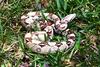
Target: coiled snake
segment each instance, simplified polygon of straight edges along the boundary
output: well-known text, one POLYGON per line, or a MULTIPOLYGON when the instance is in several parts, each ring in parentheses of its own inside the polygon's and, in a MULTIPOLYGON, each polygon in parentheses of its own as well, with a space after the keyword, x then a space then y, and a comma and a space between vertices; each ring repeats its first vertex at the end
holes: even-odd
POLYGON ((37 29, 37 27, 39 31, 29 32, 25 34, 25 38, 24 39, 27 46, 33 50, 31 51, 42 54, 54 53, 58 51, 63 51, 69 48, 70 47, 74 46, 75 42, 75 34, 71 31, 68 29, 67 28, 68 22, 69 22, 75 18, 76 16, 76 14, 70 14, 66 16, 62 19, 60 19, 57 15, 50 13, 33 12, 32 12, 30 12, 22 16, 21 17, 21 22, 24 27, 29 30, 33 29, 37 29), (59 34, 65 36, 65 38, 68 38, 66 39, 68 40, 59 42, 55 42, 49 41, 52 39, 55 34, 59 34))

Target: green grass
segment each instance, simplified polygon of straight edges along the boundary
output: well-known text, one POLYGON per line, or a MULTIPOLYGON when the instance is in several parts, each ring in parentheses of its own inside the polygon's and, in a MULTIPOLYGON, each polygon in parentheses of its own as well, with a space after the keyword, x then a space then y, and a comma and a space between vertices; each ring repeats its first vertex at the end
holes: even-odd
POLYGON ((46 7, 42 7, 42 8, 38 6, 37 5, 41 4, 40 0, 6 0, 0 4, 0 66, 3 67, 8 67, 9 64, 10 66, 11 67, 17 67, 23 62, 22 58, 23 60, 24 55, 26 55, 29 57, 31 65, 31 67, 36 67, 36 65, 40 65, 40 67, 43 67, 44 63, 50 63, 50 67, 71 67, 69 66, 76 67, 100 67, 100 29, 100 1, 98 0, 52 0, 48 1, 48 5, 46 7), (76 36, 76 43, 74 47, 64 52, 58 52, 54 54, 42 55, 34 53, 26 46, 25 47, 24 39, 24 35, 26 31, 21 25, 20 20, 21 15, 30 11, 38 11, 36 10, 46 12, 51 12, 57 15, 61 18, 71 13, 76 13, 77 15, 76 19, 74 19, 71 23, 70 22, 68 27, 72 29, 75 32, 76 36), (94 45, 95 49, 93 47, 94 45))

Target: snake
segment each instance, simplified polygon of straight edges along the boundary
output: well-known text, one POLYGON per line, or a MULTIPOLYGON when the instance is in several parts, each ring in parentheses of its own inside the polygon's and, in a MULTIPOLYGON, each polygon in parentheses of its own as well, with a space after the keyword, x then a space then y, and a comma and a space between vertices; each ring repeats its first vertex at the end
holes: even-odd
POLYGON ((68 23, 72 21, 76 16, 76 14, 75 13, 71 14, 68 15, 63 18, 60 18, 56 15, 52 13, 45 13, 37 11, 33 12, 29 12, 25 14, 24 13, 21 17, 21 23, 23 26, 24 27, 29 31, 25 33, 24 39, 25 43, 28 47, 29 48, 34 52, 36 53, 43 54, 56 53, 58 51, 63 52, 61 51, 66 51, 67 49, 72 47, 73 45, 74 47, 75 41, 75 33, 69 29, 66 27, 68 27, 68 23), (59 42, 55 41, 52 41, 52 40, 55 35, 61 35, 65 37, 66 38, 65 42, 64 40, 57 41, 59 42), (35 29, 37 30, 34 30, 35 29))

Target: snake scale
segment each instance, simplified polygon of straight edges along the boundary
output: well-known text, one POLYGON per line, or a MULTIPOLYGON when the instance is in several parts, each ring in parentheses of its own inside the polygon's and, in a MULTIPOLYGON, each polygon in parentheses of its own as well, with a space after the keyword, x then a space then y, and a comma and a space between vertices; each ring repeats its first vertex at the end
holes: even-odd
POLYGON ((45 13, 39 12, 35 11, 37 12, 28 12, 28 13, 21 16, 21 22, 24 27, 29 30, 35 29, 37 28, 40 30, 38 31, 31 32, 31 31, 26 33, 25 36, 25 38, 24 39, 27 46, 33 50, 31 51, 42 54, 54 53, 58 51, 63 51, 73 46, 74 46, 75 42, 75 34, 69 29, 67 29, 68 23, 69 22, 73 20, 76 16, 75 12, 74 14, 70 14, 61 19, 56 15, 51 13, 45 13), (55 42, 54 40, 54 42, 52 41, 51 40, 55 34, 59 34, 64 36, 66 39, 66 41, 55 42))

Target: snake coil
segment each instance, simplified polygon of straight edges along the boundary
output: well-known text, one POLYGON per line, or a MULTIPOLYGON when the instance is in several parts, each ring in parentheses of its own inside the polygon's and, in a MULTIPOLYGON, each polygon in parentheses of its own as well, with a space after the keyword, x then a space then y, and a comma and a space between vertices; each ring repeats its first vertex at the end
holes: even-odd
POLYGON ((32 51, 38 53, 42 54, 55 53, 57 51, 64 51, 64 50, 69 48, 70 47, 74 46, 75 42, 75 35, 71 30, 67 29, 68 23, 69 22, 73 20, 76 16, 76 14, 70 14, 61 19, 56 15, 51 13, 47 13, 35 12, 30 12, 22 16, 21 17, 21 22, 24 27, 29 30, 31 29, 35 29, 37 26, 40 31, 30 32, 26 33, 25 36, 25 42, 28 47, 32 49, 32 51), (64 35, 67 39, 66 41, 56 42, 49 41, 52 39, 52 38, 56 33, 62 35, 64 35))

